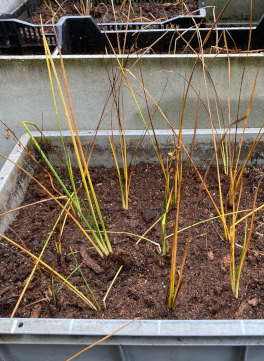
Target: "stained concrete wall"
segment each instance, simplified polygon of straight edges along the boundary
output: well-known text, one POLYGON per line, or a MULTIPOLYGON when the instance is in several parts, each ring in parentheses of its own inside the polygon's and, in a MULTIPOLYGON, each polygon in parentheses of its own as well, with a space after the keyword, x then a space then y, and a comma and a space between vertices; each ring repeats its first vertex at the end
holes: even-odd
MULTIPOLYGON (((229 23, 235 24, 236 23, 242 23, 249 24, 250 20, 251 6, 251 0, 231 0, 229 4, 223 14, 218 24, 229 23)), ((212 21, 214 20, 212 8, 215 7, 215 19, 217 17, 226 4, 228 0, 199 0, 199 7, 206 7, 206 17, 212 21)), ((264 12, 264 0, 252 0, 252 20, 254 24, 258 22, 264 12)))
POLYGON ((21 0, 1 0, 0 3, 0 14, 2 13, 6 13, 10 12, 10 11, 21 3, 21 0))
MULTIPOLYGON (((183 102, 183 97, 187 88, 187 81, 196 63, 187 98, 183 120, 183 128, 188 129, 193 128, 197 116, 198 129, 211 128, 209 115, 210 111, 216 128, 219 128, 218 117, 223 118, 227 126, 229 120, 228 109, 230 105, 230 122, 234 120, 246 114, 255 79, 263 54, 255 55, 230 55, 230 82, 228 86, 228 58, 224 55, 217 56, 205 55, 207 74, 204 78, 202 62, 192 55, 160 56, 145 56, 138 61, 137 56, 131 56, 124 67, 131 70, 127 77, 129 84, 134 92, 146 122, 148 122, 150 113, 156 129, 165 129, 169 127, 164 117, 153 104, 153 98, 158 103, 174 128, 178 128, 183 102), (144 92, 138 82, 143 83, 149 94, 144 92), (242 87, 241 82, 244 66, 245 70, 242 87), (197 107, 200 92, 201 101, 197 107), (146 105, 146 97, 150 100, 146 105)), ((0 57, 0 119, 8 125, 19 138, 25 131, 21 121, 35 122, 43 130, 58 130, 50 87, 45 57, 41 56, 29 56, 27 57, 0 57)), ((64 56, 64 62, 75 116, 80 130, 95 129, 99 121, 110 90, 114 75, 119 73, 117 60, 111 56, 64 56)), ((260 127, 264 119, 263 83, 264 77, 263 65, 259 70, 248 122, 248 127, 260 127)), ((122 88, 126 129, 144 129, 140 113, 125 81, 122 88)), ((0 125, 0 153, 8 155, 14 145, 14 141, 6 138, 5 126, 0 125)), ((112 97, 104 114, 103 118, 109 128, 112 120, 114 129, 118 128, 115 108, 112 97)), ((60 118, 62 122, 62 128, 67 129, 63 107, 56 88, 56 94, 60 118)), ((118 91, 120 107, 122 109, 122 98, 118 91)), ((59 70, 59 58, 54 60, 59 70)), ((117 84, 120 84, 120 75, 117 79, 117 84)), ((105 129, 103 123, 100 129, 105 129)), ((126 59, 121 57, 121 61, 126 59)))

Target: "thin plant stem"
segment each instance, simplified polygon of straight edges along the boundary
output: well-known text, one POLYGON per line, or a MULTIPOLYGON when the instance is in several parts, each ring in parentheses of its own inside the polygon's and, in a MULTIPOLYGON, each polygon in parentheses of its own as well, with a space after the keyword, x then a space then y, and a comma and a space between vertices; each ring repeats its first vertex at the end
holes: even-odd
POLYGON ((105 310, 106 308, 106 300, 111 289, 113 285, 116 280, 116 279, 121 271, 123 267, 123 265, 121 265, 112 281, 103 299, 103 303, 105 310))
POLYGON ((47 264, 40 259, 40 258, 36 256, 20 245, 16 242, 14 241, 2 234, 0 234, 0 238, 1 237, 27 254, 32 258, 33 258, 41 264, 50 271, 50 272, 55 274, 61 282, 65 283, 67 286, 69 288, 76 294, 87 304, 93 309, 96 310, 96 309, 92 303, 74 286, 68 281, 60 274, 47 264))
POLYGON ((92 298, 93 304, 96 306, 97 310, 100 310, 100 307, 96 299, 93 294, 93 293, 84 276, 80 266, 79 265, 79 264, 71 247, 70 246, 70 250, 76 264, 77 268, 78 268, 82 278, 92 298))

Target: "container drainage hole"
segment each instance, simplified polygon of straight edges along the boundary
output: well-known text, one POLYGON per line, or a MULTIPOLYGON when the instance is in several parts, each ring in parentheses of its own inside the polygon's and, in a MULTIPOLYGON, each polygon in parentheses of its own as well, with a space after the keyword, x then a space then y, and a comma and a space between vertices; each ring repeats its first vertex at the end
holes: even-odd
POLYGON ((19 329, 20 328, 23 326, 23 322, 20 322, 18 325, 19 329))

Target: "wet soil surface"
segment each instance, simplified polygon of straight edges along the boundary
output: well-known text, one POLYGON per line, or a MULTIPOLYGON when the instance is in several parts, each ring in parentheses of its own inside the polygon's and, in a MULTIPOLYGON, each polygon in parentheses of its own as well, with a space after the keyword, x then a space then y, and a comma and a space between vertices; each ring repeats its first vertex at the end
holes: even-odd
MULTIPOLYGON (((111 256, 101 258, 80 230, 68 217, 62 237, 62 254, 56 252, 55 244, 59 239, 59 229, 57 229, 42 257, 45 262, 66 278, 88 298, 89 293, 73 258, 72 249, 84 276, 100 306, 101 311, 94 311, 82 300, 43 268, 36 271, 16 313, 16 317, 47 318, 120 318, 127 319, 138 317, 145 319, 256 319, 264 317, 264 249, 263 245, 264 221, 263 212, 258 212, 254 219, 253 233, 241 275, 238 299, 233 296, 230 283, 230 250, 229 243, 225 238, 223 224, 219 218, 193 227, 183 275, 183 282, 173 311, 168 310, 166 303, 170 273, 171 246, 165 257, 160 254, 157 245, 146 240, 136 244, 138 237, 145 233, 161 215, 165 182, 160 166, 142 163, 134 167, 129 197, 129 210, 122 209, 119 184, 116 169, 101 168, 90 168, 91 175, 113 250, 111 256), (123 266, 106 300, 106 310, 103 306, 103 299, 120 266, 123 266), (54 287, 54 297, 48 292, 54 287)), ((55 200, 22 209, 17 219, 10 227, 7 236, 34 254, 38 256, 60 212, 55 200)), ((0 317, 9 317, 27 281, 33 266, 31 258, 4 239, 0 244, 0 317)), ((200 182, 194 170, 190 170, 180 208, 179 229, 190 226, 200 186, 200 182)), ((244 176, 240 210, 251 209, 257 185, 263 172, 259 166, 246 169, 244 176)), ((199 201, 196 217, 196 223, 218 215, 204 189, 199 201)), ((28 204, 47 198, 45 191, 32 181, 23 204, 28 204)), ((178 235, 178 247, 176 271, 176 282, 189 231, 181 231, 178 235)), ((207 183, 213 198, 219 207, 216 169, 212 168, 207 178, 207 183)), ((148 240, 161 244, 161 226, 159 221, 145 236, 148 240)), ((238 262, 245 233, 245 222, 241 227, 237 227, 236 238, 236 258, 238 262)), ((169 210, 167 224, 167 236, 173 233, 176 210, 172 205, 169 210)), ((221 169, 221 178, 224 202, 227 200, 229 181, 221 169)), ((53 192, 47 175, 39 170, 35 176, 53 192)), ((264 192, 262 184, 257 197, 257 206, 264 204, 264 192)), ((61 176, 66 173, 64 169, 57 169, 61 176)), ((80 198, 87 199, 81 189, 80 198)), ((249 230, 251 217, 246 224, 249 230)), ((201 168, 200 173, 204 174, 205 170, 201 168)), ((233 209, 228 207, 227 213, 233 209)))
MULTIPOLYGON (((124 2, 124 6, 120 5, 114 5, 114 12, 112 6, 112 5, 101 3, 97 6, 93 5, 90 15, 92 15, 96 22, 99 23, 127 22, 128 20, 132 22, 144 22, 163 21, 178 15, 185 15, 187 14, 198 15, 198 0, 186 0, 182 9, 182 1, 166 2, 161 2, 161 3, 149 1, 150 2, 132 2, 130 7, 129 1, 124 2)), ((53 16, 56 23, 62 16, 78 16, 86 13, 82 11, 80 2, 72 3, 68 3, 64 1, 60 0, 56 2, 52 1, 51 6, 47 7, 44 3, 35 9, 31 17, 30 22, 36 24, 40 24, 40 14, 45 24, 51 23, 53 16)))

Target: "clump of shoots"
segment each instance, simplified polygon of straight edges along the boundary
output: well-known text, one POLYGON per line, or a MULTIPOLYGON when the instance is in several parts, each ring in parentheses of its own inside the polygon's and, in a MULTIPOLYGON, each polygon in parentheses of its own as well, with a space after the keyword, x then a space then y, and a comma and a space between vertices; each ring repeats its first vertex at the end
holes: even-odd
MULTIPOLYGON (((235 209, 235 203, 233 203, 233 218, 232 225, 230 229, 230 274, 232 290, 236 298, 238 298, 239 284, 243 265, 250 243, 253 230, 254 217, 256 212, 264 207, 264 205, 260 206, 261 207, 256 208, 256 202, 259 189, 264 175, 262 175, 255 192, 253 203, 252 211, 245 216, 241 219, 237 221, 237 212, 235 209), (236 241, 236 227, 240 222, 245 221, 245 227, 243 244, 241 248, 241 251, 238 264, 236 266, 236 255, 235 251, 236 241), (248 232, 248 224, 247 219, 251 216, 250 226, 248 232)), ((241 181, 240 189, 240 193, 238 203, 239 204, 242 191, 242 183, 241 181)))
MULTIPOLYGON (((93 11, 93 5, 92 0, 79 0, 80 7, 78 8, 75 4, 73 5, 75 9, 80 16, 84 16, 91 15, 93 11)), ((51 0, 48 0, 48 2, 47 4, 47 0, 43 0, 44 3, 47 8, 51 13, 51 19, 46 23, 50 22, 55 19, 59 10, 60 10, 65 14, 66 14, 66 10, 63 7, 64 4, 66 0, 63 1, 59 0, 55 0, 56 5, 57 3, 58 9, 57 11, 54 11, 54 9, 52 5, 51 0)))
MULTIPOLYGON (((171 259, 170 282, 169 285, 168 303, 167 305, 169 309, 173 309, 175 306, 176 299, 181 283, 180 278, 177 286, 175 290, 176 265, 178 245, 178 233, 179 217, 181 205, 182 195, 183 191, 184 193, 184 188, 181 188, 182 176, 181 178, 182 164, 182 157, 177 156, 177 152, 181 149, 177 146, 175 146, 175 151, 176 155, 175 160, 175 171, 174 178, 178 180, 174 182, 176 189, 174 189, 175 199, 176 213, 174 229, 173 238, 172 240, 171 259)), ((179 137, 179 141, 181 142, 181 138, 179 137)))
MULTIPOLYGON (((221 150, 225 174, 229 176, 229 185, 228 204, 234 209, 235 214, 239 208, 234 206, 236 198, 241 191, 243 175, 247 165, 253 153, 263 136, 263 132, 264 122, 262 123, 257 135, 254 140, 241 167, 241 159, 240 159, 242 147, 244 144, 244 137, 248 119, 254 94, 259 71, 259 67, 258 69, 254 81, 250 96, 249 102, 246 115, 232 123, 231 124, 230 103, 228 107, 229 121, 229 126, 222 135, 220 143, 220 147, 221 150), (244 120, 243 127, 241 133, 241 137, 238 143, 238 131, 237 124, 244 120), (232 126, 235 125, 236 127, 235 131, 232 131, 232 126), (239 188, 240 192, 237 192, 239 188)), ((219 147, 215 141, 215 155, 217 167, 217 173, 219 189, 219 197, 222 216, 226 212, 227 204, 224 207, 224 201, 222 195, 222 190, 221 185, 219 163, 218 164, 217 154, 219 147)), ((224 215, 222 219, 224 227, 225 236, 228 241, 231 241, 231 236, 224 215)), ((230 66, 229 68, 228 75, 228 79, 230 79, 230 66)), ((215 133, 213 130, 213 137, 215 137, 215 133)), ((242 77, 243 78, 245 69, 244 69, 242 77)), ((229 85, 230 80, 228 80, 229 85)), ((262 61, 260 65, 261 67, 262 61)))
MULTIPOLYGON (((219 101, 216 90, 209 72, 202 56, 201 58, 203 67, 203 79, 205 87, 208 107, 208 112, 211 125, 215 152, 214 158, 216 163, 218 184, 220 209, 216 208, 217 212, 220 211, 226 239, 231 242, 231 238, 234 239, 234 234, 231 235, 230 230, 226 222, 226 217, 223 215, 227 212, 227 207, 223 198, 223 192, 221 182, 220 161, 218 155, 218 151, 220 147, 224 168, 224 173, 229 176, 229 185, 228 204, 232 207, 235 213, 234 218, 235 220, 238 208, 239 207, 233 206, 236 198, 238 194, 238 190, 242 181, 244 171, 256 147, 264 134, 261 134, 264 124, 263 122, 257 136, 253 142, 240 170, 239 169, 241 162, 240 156, 242 147, 244 143, 244 136, 246 129, 257 81, 259 70, 262 64, 262 59, 261 61, 254 79, 247 109, 245 116, 239 119, 239 106, 242 88, 247 62, 247 57, 241 79, 237 116, 237 120, 232 122, 231 115, 230 93, 231 75, 231 68, 229 56, 227 56, 228 68, 227 75, 228 87, 227 92, 228 96, 227 100, 228 122, 228 127, 225 126, 223 114, 222 112, 222 116, 224 128, 223 133, 221 126, 218 106, 217 103, 219 101), (209 99, 209 91, 206 79, 206 74, 212 84, 216 107, 219 128, 220 130, 221 140, 219 144, 217 144, 213 119, 209 99), (237 142, 238 134, 238 123, 242 121, 244 120, 240 142, 237 142), (232 128, 235 124, 235 132, 232 132, 232 128)), ((227 35, 230 37, 236 49, 235 43, 227 31, 223 31, 218 41, 218 43, 222 36, 225 46, 225 52, 229 55, 229 51, 227 41, 227 35)), ((216 27, 219 17, 224 11, 230 0, 229 0, 212 26, 216 27)), ((251 34, 251 29, 248 44, 248 52, 250 48, 251 34)), ((203 45, 207 40, 205 38, 203 45)), ((220 103, 220 110, 222 111, 220 103)))
MULTIPOLYGON (((121 12, 120 17, 122 23, 124 21, 124 17, 126 16, 124 12, 127 2, 127 0, 123 0, 123 1, 120 8, 121 12)), ((126 20, 128 21, 132 21, 130 19, 129 13, 130 15, 130 11, 132 11, 132 12, 135 18, 136 16, 136 14, 135 13, 132 5, 132 1, 130 0, 129 1, 129 5, 127 6, 129 6, 127 18, 126 20)), ((113 0, 111 0, 112 4, 113 7, 113 0)))
POLYGON ((173 188, 170 192, 170 177, 173 164, 173 160, 175 159, 175 155, 174 152, 169 152, 167 156, 167 165, 165 181, 165 199, 162 205, 161 220, 161 231, 162 251, 162 255, 165 255, 169 250, 169 244, 166 238, 167 233, 166 235, 167 216, 169 209, 169 208, 171 201, 172 194, 173 188))
MULTIPOLYGON (((125 127, 124 101, 123 96, 123 91, 124 83, 126 83, 134 101, 145 128, 145 131, 138 145, 137 151, 147 133, 162 168, 163 173, 166 179, 165 169, 161 153, 159 147, 153 123, 153 117, 150 112, 149 106, 146 95, 145 96, 149 119, 148 125, 135 94, 128 79, 128 75, 130 75, 142 86, 144 93, 145 91, 143 80, 141 84, 131 71, 131 70, 139 60, 138 58, 129 70, 127 69, 117 56, 116 52, 108 38, 110 47, 114 54, 118 63, 119 73, 114 77, 113 82, 111 79, 111 94, 113 98, 112 106, 115 106, 117 117, 118 127, 119 143, 123 168, 123 177, 122 177, 120 168, 118 163, 116 147, 113 128, 113 122, 111 119, 111 134, 105 125, 109 141, 114 158, 118 176, 121 192, 122 204, 124 209, 128 209, 129 191, 133 168, 133 162, 135 155, 132 159, 130 166, 130 173, 128 172, 127 151, 125 127), (153 135, 152 135, 149 129, 151 127, 153 135), (121 95, 121 102, 120 99, 120 93, 121 95)), ((119 43, 119 53, 121 53, 121 48, 119 43)), ((104 113, 106 106, 105 104, 103 113, 104 113)), ((125 40, 123 49, 125 49, 125 40)), ((108 97, 107 104, 109 99, 108 97)))
POLYGON ((76 7, 75 5, 75 7, 77 10, 79 14, 84 16, 91 15, 93 7, 93 5, 92 0, 80 0, 80 4, 81 8, 79 12, 77 8, 76 7))
POLYGON ((122 171, 119 166, 115 140, 113 128, 113 116, 111 110, 111 135, 109 132, 106 125, 105 126, 107 133, 114 160, 116 167, 121 191, 122 205, 124 209, 128 209, 129 189, 132 175, 132 171, 133 167, 131 165, 131 170, 130 175, 128 170, 127 155, 126 135, 125 126, 125 114, 123 92, 123 75, 122 73, 113 78, 113 83, 110 78, 111 84, 111 92, 113 99, 112 103, 112 107, 115 107, 118 129, 119 147, 121 155, 122 171), (120 79, 120 84, 116 82, 120 79))
POLYGON ((84 155, 84 151, 81 143, 70 97, 66 75, 60 50, 59 48, 62 72, 72 121, 70 118, 58 76, 45 36, 43 31, 43 40, 44 44, 48 70, 50 81, 54 104, 62 143, 64 151, 65 160, 72 186, 74 191, 73 196, 67 188, 35 139, 27 124, 35 125, 27 122, 23 122, 24 126, 42 157, 45 162, 57 180, 79 215, 88 228, 98 246, 103 254, 108 255, 112 250, 111 246, 105 227, 101 212, 90 176, 86 159, 84 155), (86 218, 80 206, 73 176, 70 158, 69 157, 64 144, 64 140, 61 131, 61 126, 57 106, 51 72, 51 67, 59 90, 72 140, 75 155, 81 175, 82 181, 88 202, 89 208, 95 228, 92 227, 86 218), (102 227, 103 232, 100 232, 100 227, 102 227), (98 222, 97 217, 99 218, 100 224, 98 222))
POLYGON ((123 166, 123 173, 124 181, 123 183, 121 171, 119 166, 117 157, 116 148, 113 132, 112 131, 112 136, 111 136, 106 128, 107 133, 112 152, 117 170, 118 178, 120 186, 122 203, 123 208, 127 210, 128 208, 129 192, 131 177, 132 173, 131 172, 129 177, 127 162, 126 145, 125 134, 121 129, 120 127, 119 132, 119 141, 123 166))
POLYGON ((174 229, 172 242, 171 257, 171 264, 170 277, 169 290, 168 299, 168 303, 167 305, 169 309, 173 309, 175 306, 176 299, 181 283, 180 279, 177 286, 175 291, 175 287, 176 267, 177 252, 178 246, 178 226, 179 222, 180 206, 180 187, 178 187, 177 192, 177 198, 176 213, 174 229))

